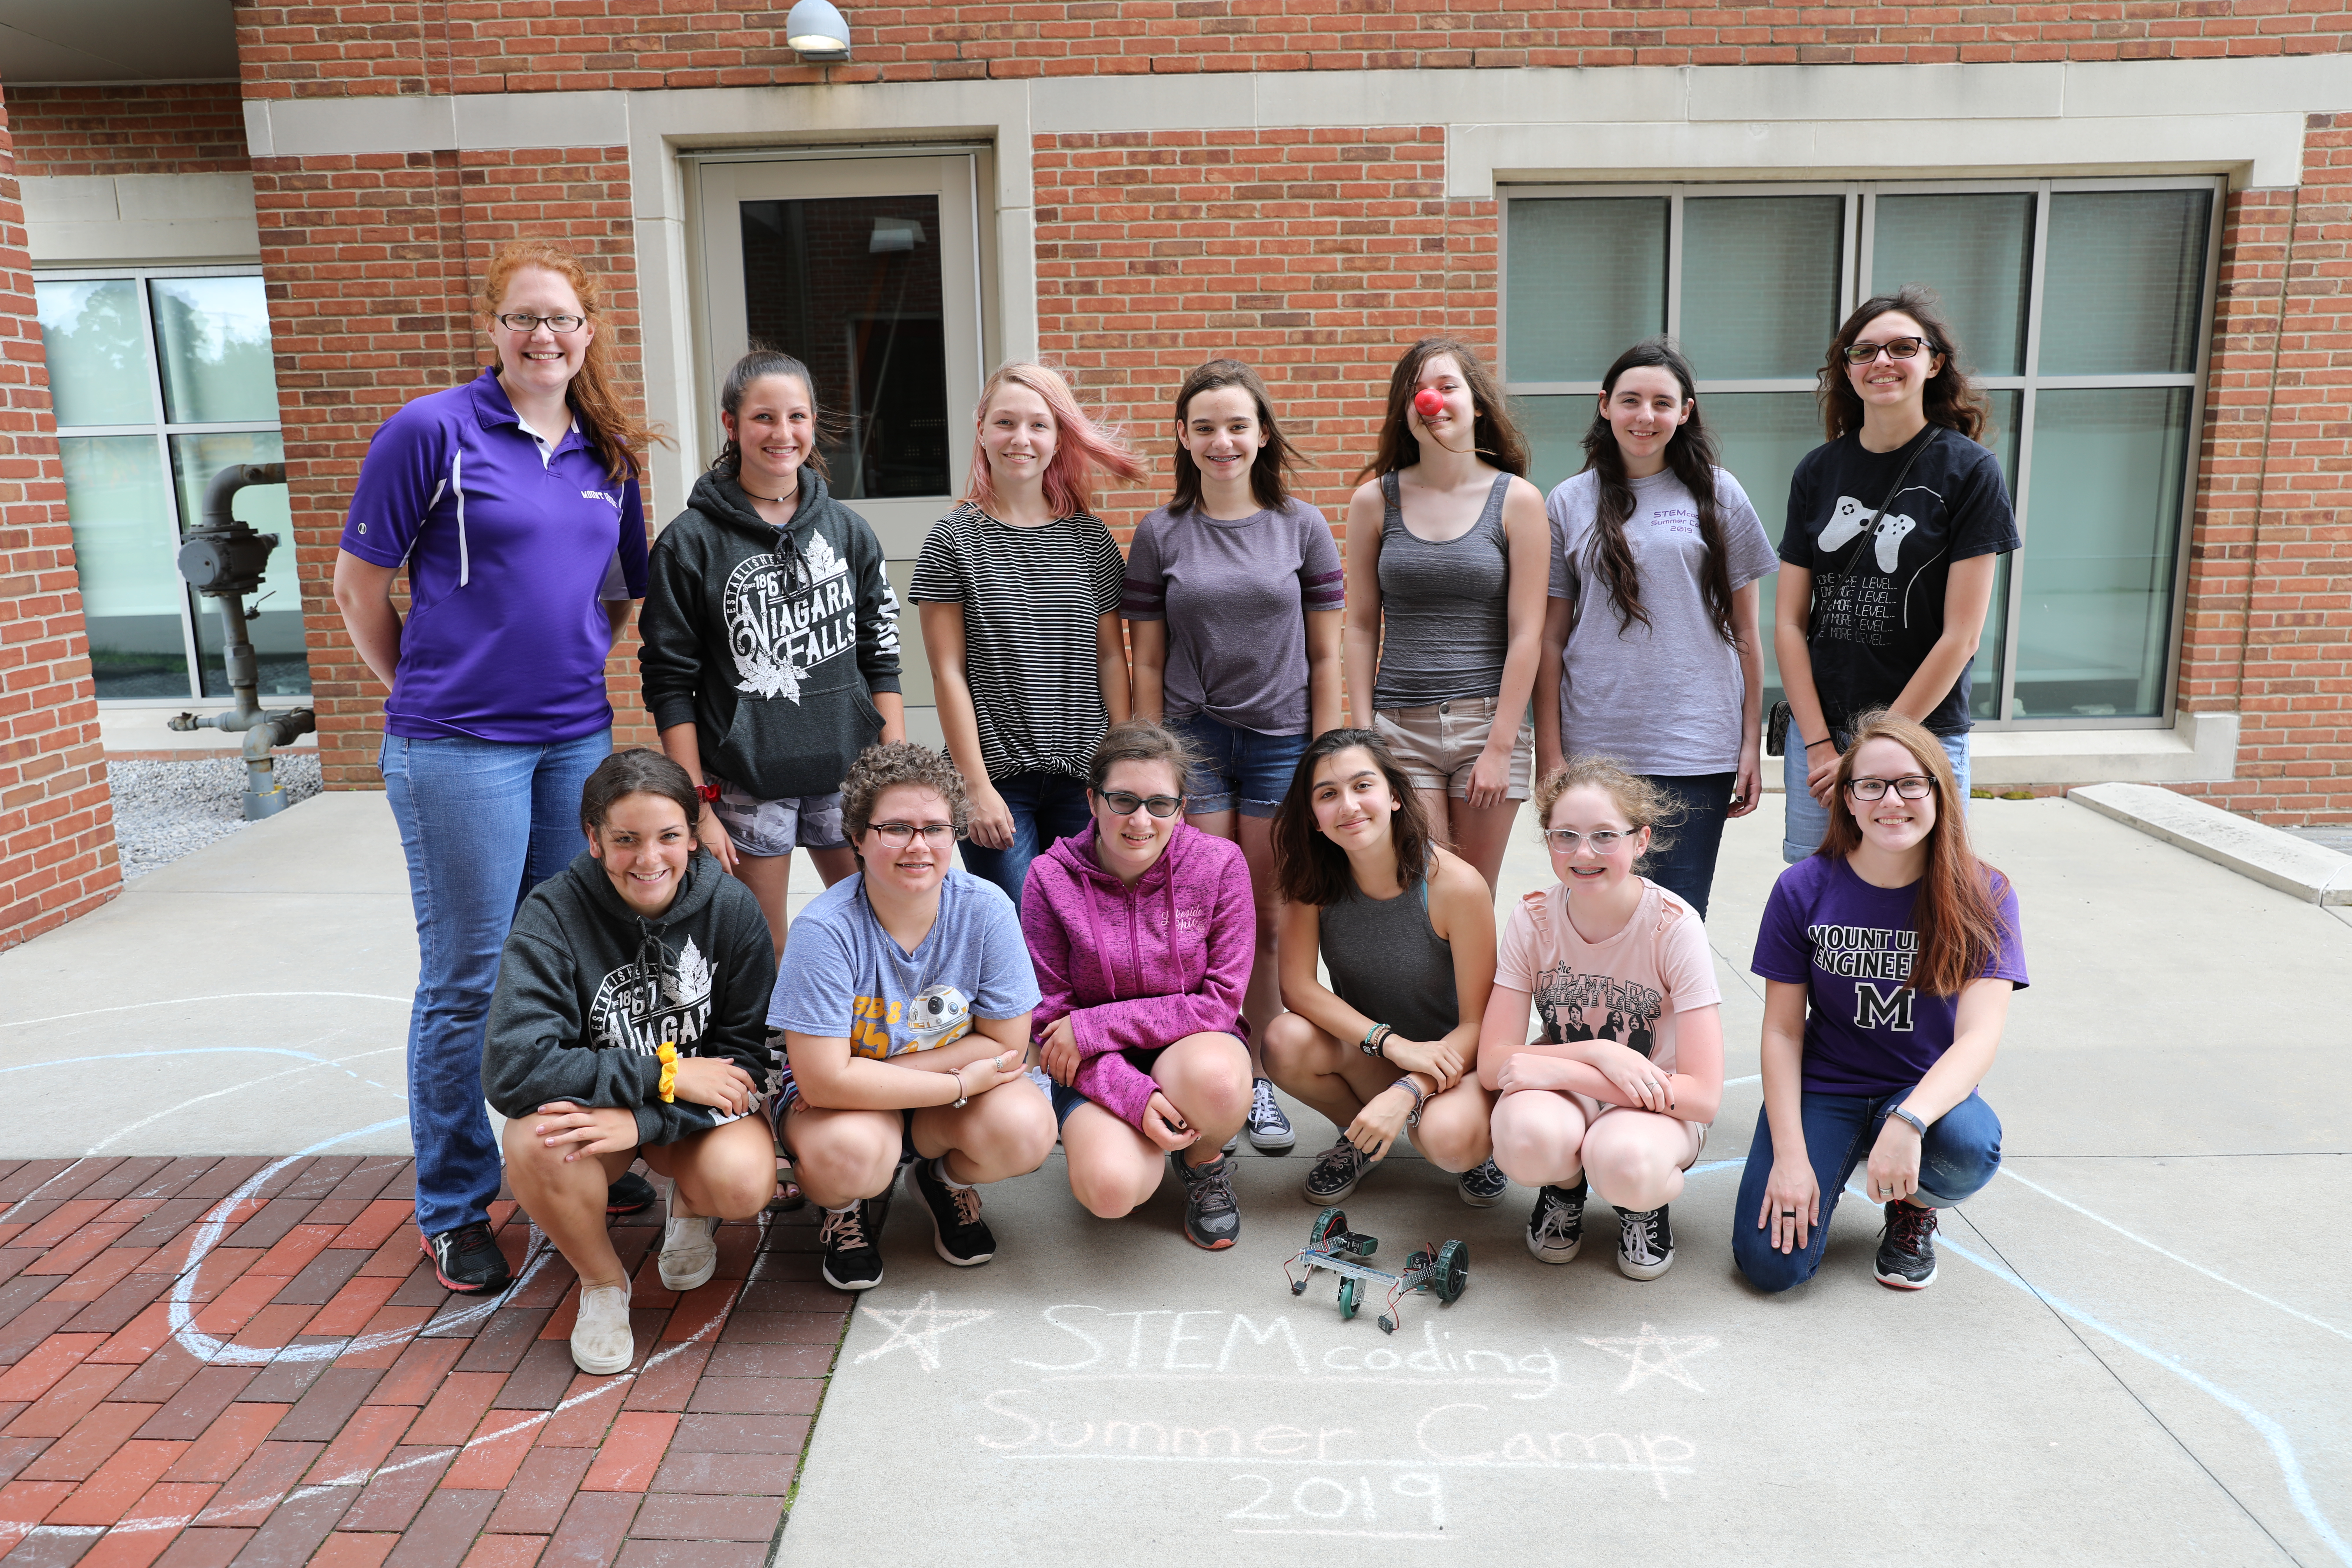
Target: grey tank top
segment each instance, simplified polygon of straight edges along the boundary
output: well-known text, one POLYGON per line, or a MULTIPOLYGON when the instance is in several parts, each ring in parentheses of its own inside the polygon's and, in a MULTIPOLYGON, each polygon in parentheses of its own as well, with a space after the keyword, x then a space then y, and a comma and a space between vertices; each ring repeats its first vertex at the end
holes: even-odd
POLYGON ((1460 1021, 1450 945, 1436 934, 1429 920, 1427 881, 1416 877, 1397 898, 1380 901, 1367 898, 1352 883, 1339 901, 1318 910, 1320 952, 1334 994, 1370 1019, 1387 1024, 1410 1040, 1434 1041, 1457 1027, 1460 1021))
POLYGON ((1503 508, 1511 476, 1498 474, 1483 511, 1470 529, 1454 540, 1432 543, 1407 530, 1402 515, 1397 474, 1391 472, 1380 479, 1385 505, 1378 570, 1383 624, 1373 699, 1375 710, 1419 707, 1458 699, 1496 697, 1500 689, 1507 639, 1508 543, 1503 524, 1503 508))

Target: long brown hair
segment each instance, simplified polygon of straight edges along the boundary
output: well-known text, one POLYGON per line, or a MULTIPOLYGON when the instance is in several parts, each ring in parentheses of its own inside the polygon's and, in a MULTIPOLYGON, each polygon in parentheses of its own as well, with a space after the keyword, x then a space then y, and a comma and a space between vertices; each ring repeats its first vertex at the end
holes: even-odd
POLYGON ((1420 460, 1418 439, 1412 434, 1408 415, 1422 371, 1430 359, 1441 354, 1454 356, 1474 401, 1474 450, 1495 467, 1522 479, 1527 476, 1529 448, 1508 412, 1507 397, 1472 346, 1449 335, 1422 338, 1404 352, 1392 372, 1376 455, 1355 477, 1355 482, 1410 468, 1420 460))
POLYGON ((1923 414, 1929 424, 1951 428, 1972 440, 1987 442, 1993 430, 1990 404, 1967 366, 1937 293, 1923 284, 1906 284, 1892 294, 1874 296, 1856 308, 1834 336, 1818 377, 1817 395, 1828 440, 1834 441, 1862 426, 1864 408, 1849 378, 1845 353, 1872 321, 1884 314, 1898 311, 1914 319, 1927 335, 1929 350, 1944 358, 1942 368, 1925 384, 1923 414))
POLYGON ((542 268, 563 278, 574 290, 591 324, 599 329, 592 333, 581 367, 568 385, 565 397, 588 444, 594 449, 610 479, 622 482, 640 476, 643 451, 655 442, 668 445, 667 438, 629 411, 615 385, 614 352, 609 333, 603 330, 600 280, 576 256, 546 239, 509 240, 493 257, 485 274, 478 302, 487 331, 515 273, 528 268, 542 268))
POLYGON ((1714 625, 1727 642, 1735 641, 1726 544, 1717 500, 1715 445, 1701 418, 1692 371, 1684 357, 1664 339, 1652 338, 1622 353, 1605 375, 1598 410, 1581 442, 1599 485, 1590 568, 1607 585, 1619 617, 1621 636, 1637 619, 1647 628, 1653 624, 1640 596, 1639 572, 1623 527, 1633 512, 1635 499, 1625 472, 1623 457, 1605 410, 1618 379, 1632 368, 1663 367, 1675 377, 1691 413, 1669 440, 1664 455, 1668 469, 1693 499, 1706 559, 1700 572, 1701 586, 1714 625))
MULTIPOLYGON (((1188 424, 1190 401, 1202 393, 1234 387, 1246 391, 1255 401, 1262 444, 1252 464, 1250 476, 1253 497, 1266 510, 1279 510, 1289 498, 1285 476, 1296 460, 1276 423, 1268 394, 1261 378, 1249 365, 1233 359, 1216 359, 1203 363, 1187 375, 1175 399, 1175 422, 1181 429, 1188 424)), ((1168 507, 1171 512, 1192 510, 1200 504, 1202 479, 1198 466, 1180 437, 1174 457, 1174 491, 1168 507)))
POLYGON ((1348 856, 1316 826, 1312 803, 1314 773, 1319 762, 1349 748, 1362 748, 1383 775, 1398 805, 1391 818, 1399 879, 1408 884, 1429 870, 1435 858, 1428 817, 1418 794, 1388 748, 1371 730, 1339 729, 1326 732, 1312 742, 1302 756, 1275 818, 1272 834, 1278 895, 1286 901, 1324 908, 1341 900, 1355 884, 1348 856))
POLYGON ((1920 724, 1882 709, 1864 713, 1854 724, 1851 744, 1839 759, 1834 785, 1836 803, 1818 854, 1837 858, 1851 856, 1864 841, 1847 785, 1854 775, 1856 755, 1866 742, 1884 738, 1903 746, 1934 784, 1937 819, 1927 839, 1928 860, 1913 904, 1913 925, 1919 942, 1906 985, 1924 994, 1954 995, 1980 974, 2000 951, 2001 922, 1998 901, 2008 884, 2004 875, 1975 856, 1969 841, 1963 800, 1948 757, 1937 736, 1920 724))

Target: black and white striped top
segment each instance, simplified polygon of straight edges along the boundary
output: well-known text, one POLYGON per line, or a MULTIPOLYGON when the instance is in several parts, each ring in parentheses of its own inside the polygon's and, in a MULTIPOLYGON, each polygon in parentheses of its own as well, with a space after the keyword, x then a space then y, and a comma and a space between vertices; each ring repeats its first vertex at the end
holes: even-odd
POLYGON ((910 586, 911 602, 957 603, 963 611, 967 670, 985 766, 992 780, 1035 770, 1082 778, 1109 720, 1101 694, 1097 653, 1098 617, 1119 610, 1124 571, 1122 557, 1106 524, 1090 513, 1076 513, 1038 527, 1008 527, 967 500, 932 528, 921 550, 910 586))

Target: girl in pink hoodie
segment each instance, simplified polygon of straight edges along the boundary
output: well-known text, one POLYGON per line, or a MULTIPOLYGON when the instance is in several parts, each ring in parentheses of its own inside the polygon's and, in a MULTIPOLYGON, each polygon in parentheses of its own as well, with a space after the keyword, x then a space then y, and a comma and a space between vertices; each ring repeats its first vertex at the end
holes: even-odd
POLYGON ((1184 1234, 1196 1245, 1213 1251, 1233 1247, 1240 1228, 1225 1142, 1237 1133, 1251 1102, 1252 1079, 1241 1012, 1255 952, 1255 912, 1246 864, 1239 847, 1184 824, 1183 781, 1192 762, 1181 740, 1146 720, 1114 724, 1093 752, 1087 781, 1092 831, 1061 839, 1033 862, 1022 901, 1022 924, 1042 994, 1032 1019, 1049 1075, 1073 1193, 1092 1214, 1113 1219, 1129 1214, 1158 1188, 1164 1165, 1174 1166, 1185 1193, 1184 1234))

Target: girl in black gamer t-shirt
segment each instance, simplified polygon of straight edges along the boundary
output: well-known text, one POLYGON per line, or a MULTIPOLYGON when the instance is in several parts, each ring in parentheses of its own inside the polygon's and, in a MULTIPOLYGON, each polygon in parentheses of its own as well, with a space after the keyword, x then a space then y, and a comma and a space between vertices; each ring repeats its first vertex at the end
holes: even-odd
POLYGON ((2021 546, 1998 458, 1981 441, 1991 434, 1986 399, 1961 366, 1956 340, 1932 291, 1913 284, 1864 302, 1838 331, 1819 376, 1827 440, 1800 461, 1791 480, 1776 604, 1774 643, 1789 708, 1783 858, 1792 865, 1814 852, 1826 828, 1833 775, 1854 720, 1879 707, 1920 722, 1937 736, 1953 763, 1962 800, 1968 792, 1970 670, 1990 601, 1999 556, 2021 546))

